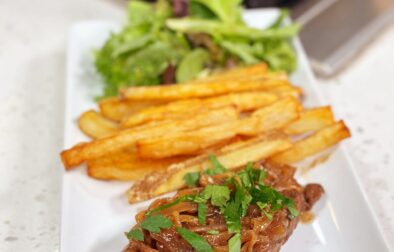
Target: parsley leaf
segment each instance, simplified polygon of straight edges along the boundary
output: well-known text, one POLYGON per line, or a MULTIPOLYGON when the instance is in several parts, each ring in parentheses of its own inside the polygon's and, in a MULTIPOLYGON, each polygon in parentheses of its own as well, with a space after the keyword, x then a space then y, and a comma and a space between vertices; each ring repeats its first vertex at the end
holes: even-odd
POLYGON ((198 172, 192 172, 194 173, 189 173, 185 174, 185 177, 184 175, 183 179, 185 182, 187 186, 191 187, 195 187, 200 178, 200 173, 198 172))
POLYGON ((254 184, 257 184, 262 183, 265 178, 266 174, 264 170, 260 169, 255 169, 252 162, 249 162, 246 166, 246 168, 237 174, 241 181, 244 187, 248 188, 247 189, 251 188, 254 184))
POLYGON ((215 155, 209 155, 209 159, 213 167, 209 169, 206 169, 205 172, 207 175, 211 176, 223 173, 227 171, 227 170, 218 160, 215 155))
POLYGON ((290 213, 290 218, 294 218, 295 217, 299 214, 296 208, 295 207, 293 200, 290 199, 284 196, 273 188, 271 187, 260 184, 256 187, 251 189, 251 194, 253 198, 253 203, 268 204, 271 206, 271 212, 274 212, 285 207, 287 207, 290 213))
POLYGON ((273 215, 266 210, 266 209, 268 205, 267 203, 258 202, 256 203, 258 207, 262 210, 263 214, 270 220, 274 219, 273 218, 273 215))
POLYGON ((135 230, 130 230, 130 231, 125 233, 127 238, 130 240, 130 239, 134 239, 139 241, 143 241, 144 240, 144 236, 143 232, 139 229, 133 229, 135 230))
POLYGON ((209 230, 208 229, 207 234, 214 235, 220 234, 219 233, 219 231, 215 230, 209 230))
POLYGON ((230 190, 227 186, 215 185, 207 185, 202 193, 202 197, 207 200, 210 199, 213 206, 221 207, 225 206, 227 202, 230 198, 230 190))
POLYGON ((230 181, 235 185, 236 189, 234 197, 232 198, 225 208, 223 208, 222 212, 226 220, 226 222, 229 232, 231 233, 235 232, 236 233, 241 231, 241 217, 245 216, 250 203, 252 200, 252 198, 234 178, 230 181))
POLYGON ((212 252, 214 251, 210 244, 201 236, 185 228, 179 227, 175 229, 181 236, 184 239, 198 252, 212 252))
POLYGON ((199 224, 204 225, 206 221, 206 214, 207 208, 205 204, 203 203, 199 203, 198 206, 198 218, 199 224))
POLYGON ((236 233, 228 242, 229 252, 240 252, 241 250, 241 237, 240 233, 236 233))
POLYGON ((284 203, 287 207, 290 213, 290 217, 291 219, 298 216, 299 214, 299 213, 295 206, 294 201, 288 198, 285 198, 284 203))
POLYGON ((147 212, 146 215, 152 215, 150 214, 155 213, 171 207, 177 204, 186 200, 190 200, 190 196, 186 195, 187 196, 180 197, 174 201, 170 203, 162 205, 152 210, 147 212))
POLYGON ((149 216, 141 222, 141 227, 151 232, 156 233, 160 233, 160 229, 163 228, 169 228, 173 225, 172 221, 162 215, 158 214, 158 215, 149 216))

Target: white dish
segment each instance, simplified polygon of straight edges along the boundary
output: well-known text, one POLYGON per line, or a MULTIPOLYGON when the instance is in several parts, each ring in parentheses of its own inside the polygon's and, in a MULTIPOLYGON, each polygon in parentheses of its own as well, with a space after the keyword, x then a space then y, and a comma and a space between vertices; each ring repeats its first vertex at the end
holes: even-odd
MULTIPOLYGON (((316 217, 313 223, 306 225, 300 224, 281 251, 289 252, 294 251, 347 251, 367 252, 376 251, 389 251, 359 183, 347 154, 343 148, 337 148, 331 156, 328 161, 309 171, 307 176, 298 177, 301 182, 314 182, 322 184, 326 191, 326 197, 314 208, 316 217)), ((129 188, 130 183, 96 181, 87 176, 83 167, 63 174, 63 181, 61 247, 61 252, 114 252, 122 250, 128 242, 123 233, 133 227, 135 214, 147 206, 148 202, 132 205, 128 205, 124 192, 129 188)), ((65 140, 64 147, 68 148, 77 143, 87 139, 79 130, 76 121, 81 112, 96 107, 93 98, 101 90, 99 76, 95 73, 92 58, 92 49, 99 47, 108 36, 110 31, 118 29, 120 24, 104 21, 90 21, 75 25, 71 30, 68 50, 65 124, 65 140)), ((323 104, 305 55, 297 38, 293 43, 298 55, 298 71, 292 75, 292 81, 305 90, 305 105, 310 106, 323 104)), ((252 26, 263 27, 267 25, 275 18, 278 13, 275 9, 247 11, 244 19, 252 26)))

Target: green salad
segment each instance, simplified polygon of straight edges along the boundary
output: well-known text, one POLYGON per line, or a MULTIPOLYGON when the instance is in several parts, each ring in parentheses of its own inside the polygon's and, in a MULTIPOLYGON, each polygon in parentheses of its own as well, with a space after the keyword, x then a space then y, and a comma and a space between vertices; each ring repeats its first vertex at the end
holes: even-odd
POLYGON ((137 86, 156 85, 168 83, 179 83, 198 78, 204 77, 214 71, 240 65, 254 64, 263 61, 267 63, 272 70, 280 70, 291 72, 296 69, 296 57, 289 39, 298 33, 300 26, 296 24, 284 26, 283 22, 288 14, 286 10, 282 10, 277 20, 265 29, 259 29, 248 27, 241 18, 242 8, 240 0, 191 0, 187 1, 167 0, 158 0, 155 4, 134 0, 129 2, 128 11, 128 20, 120 32, 112 33, 102 47, 95 51, 95 65, 97 70, 102 77, 105 86, 102 97, 109 97, 117 95, 119 88, 125 86, 137 86))

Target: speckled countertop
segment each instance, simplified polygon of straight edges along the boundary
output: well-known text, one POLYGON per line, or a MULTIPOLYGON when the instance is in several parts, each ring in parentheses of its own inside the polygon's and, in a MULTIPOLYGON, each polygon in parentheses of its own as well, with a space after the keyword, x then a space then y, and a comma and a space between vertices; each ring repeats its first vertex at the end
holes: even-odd
MULTIPOLYGON (((65 50, 68 28, 75 22, 90 19, 118 19, 123 15, 122 1, 98 0, 69 0, 65 1, 35 0, 0 0, 0 246, 0 251, 58 251, 59 222, 60 218, 60 182, 61 166, 57 157, 62 145, 63 127, 65 50)), ((346 142, 364 188, 389 242, 394 247, 394 120, 394 22, 345 70, 336 78, 328 81, 319 80, 321 89, 339 117, 344 118, 352 130, 353 138, 346 142)))

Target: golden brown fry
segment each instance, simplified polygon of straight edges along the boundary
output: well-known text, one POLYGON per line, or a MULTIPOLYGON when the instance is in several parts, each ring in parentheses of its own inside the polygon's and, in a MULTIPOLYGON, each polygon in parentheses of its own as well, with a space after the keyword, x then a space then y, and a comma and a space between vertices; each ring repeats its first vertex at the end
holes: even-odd
MULTIPOLYGON (((171 166, 163 172, 153 173, 142 179, 137 181, 128 192, 128 198, 130 203, 133 203, 145 200, 169 192, 179 189, 185 186, 183 178, 188 172, 199 172, 211 166, 207 155, 202 155, 202 156, 180 163, 171 166)), ((219 162, 229 169, 234 169, 245 165, 249 162, 256 162, 266 158, 274 154, 287 149, 291 147, 291 141, 285 137, 281 136, 277 136, 273 137, 259 137, 259 141, 253 141, 249 140, 251 144, 247 145, 239 144, 239 148, 228 148, 232 151, 224 152, 219 151, 212 153, 216 155, 219 162)))
POLYGON ((282 86, 273 87, 266 90, 266 91, 279 97, 279 98, 290 97, 288 96, 293 97, 299 99, 301 98, 303 94, 303 90, 300 88, 295 86, 289 85, 280 85, 282 86))
POLYGON ((84 112, 81 116, 79 120, 79 126, 82 131, 87 135, 95 139, 110 135, 118 130, 118 124, 112 121, 105 118, 100 114, 97 112, 93 110, 89 110, 89 111, 84 112))
POLYGON ((144 139, 137 142, 137 152, 139 157, 157 159, 171 157, 179 155, 185 155, 198 154, 208 147, 229 139, 236 136, 239 128, 239 120, 234 122, 230 122, 226 124, 218 125, 213 126, 190 132, 185 132, 174 135, 150 139, 144 139))
POLYGON ((226 95, 204 99, 194 99, 175 101, 162 106, 154 107, 143 110, 126 118, 122 123, 122 127, 131 127, 143 124, 151 121, 155 121, 175 119, 188 118, 205 111, 231 105, 235 105, 242 112, 256 109, 275 102, 277 98, 275 95, 264 92, 246 92, 244 93, 239 93, 226 95))
POLYGON ((289 135, 297 135, 306 133, 310 131, 315 131, 327 126, 332 125, 335 121, 333 113, 329 106, 324 106, 326 107, 321 107, 317 108, 309 109, 302 112, 299 119, 288 126, 284 129, 284 132, 289 135))
POLYGON ((134 152, 130 151, 121 151, 116 153, 96 159, 88 161, 88 175, 92 177, 97 179, 110 180, 134 180, 143 178, 146 175, 152 172, 157 172, 161 171, 165 169, 170 165, 176 163, 181 162, 185 160, 185 158, 174 158, 157 160, 141 159, 136 156, 134 152))
POLYGON ((328 126, 318 131, 312 135, 304 139, 298 141, 294 144, 292 148, 288 150, 278 154, 270 158, 270 161, 273 161, 277 163, 291 164, 306 158, 315 154, 338 143, 342 140, 347 138, 351 136, 349 131, 343 121, 341 121, 329 126, 328 126))
POLYGON ((169 103, 165 105, 154 107, 148 108, 143 110, 138 113, 133 114, 124 118, 121 124, 122 128, 137 126, 148 122, 155 121, 186 118, 191 117, 199 112, 203 110, 202 102, 198 99, 190 99, 188 100, 182 100, 169 103))
POLYGON ((101 114, 107 118, 116 121, 120 121, 124 117, 131 114, 136 113, 144 109, 155 106, 164 104, 160 102, 137 102, 118 98, 114 97, 115 98, 108 98, 100 101, 99 106, 101 114))
POLYGON ((137 147, 137 152, 140 157, 147 158, 162 158, 171 157, 179 155, 188 155, 201 153, 205 148, 221 142, 238 135, 254 136, 267 131, 282 128, 298 118, 299 115, 300 105, 294 98, 285 98, 273 104, 258 110, 252 114, 252 117, 242 119, 224 124, 203 128, 189 132, 182 132, 168 136, 164 136, 157 138, 138 140, 137 147))
POLYGON ((203 100, 206 107, 212 108, 226 106, 230 105, 234 105, 242 112, 254 110, 276 102, 278 100, 277 96, 269 93, 270 92, 258 91, 250 92, 237 93, 225 95, 209 98, 203 100))
POLYGON ((255 135, 260 133, 266 131, 283 128, 292 122, 298 119, 300 113, 302 109, 302 106, 297 99, 291 97, 287 97, 280 100, 268 106, 259 109, 253 112, 251 116, 253 118, 258 118, 258 126, 255 128, 248 129, 253 124, 249 123, 244 124, 243 129, 241 129, 240 134, 245 135, 255 135), (254 129, 257 129, 257 132, 254 132, 254 129))
POLYGON ((105 155, 116 152, 124 148, 133 146, 138 140, 157 137, 164 135, 171 135, 171 134, 183 131, 187 131, 211 125, 222 124, 231 121, 237 120, 239 116, 239 112, 232 106, 230 107, 226 107, 200 114, 187 120, 173 121, 149 127, 143 127, 139 129, 133 129, 133 128, 120 131, 108 137, 98 139, 88 143, 81 143, 61 153, 61 159, 67 170, 89 160, 98 158, 105 155))
POLYGON ((215 81, 204 83, 160 86, 142 87, 130 87, 121 90, 121 94, 127 99, 138 101, 144 101, 148 100, 159 101, 164 101, 180 99, 199 98, 225 94, 235 92, 254 91, 287 84, 289 81, 275 78, 266 78, 266 79, 247 81, 215 81))

